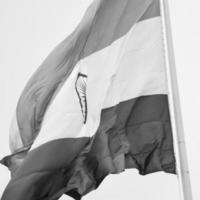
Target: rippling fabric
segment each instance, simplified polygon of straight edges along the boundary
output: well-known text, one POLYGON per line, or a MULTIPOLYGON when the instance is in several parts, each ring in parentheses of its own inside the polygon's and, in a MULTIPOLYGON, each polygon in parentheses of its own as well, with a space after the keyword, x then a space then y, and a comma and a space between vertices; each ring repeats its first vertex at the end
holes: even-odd
POLYGON ((123 172, 125 169, 134 168, 138 169, 140 175, 144 175, 159 171, 176 174, 176 170, 170 116, 168 102, 168 93, 161 18, 158 0, 95 0, 88 9, 83 19, 75 31, 55 48, 33 75, 25 87, 20 97, 10 130, 10 138, 11 154, 2 159, 1 163, 5 165, 10 169, 12 177, 2 196, 2 200, 56 200, 64 193, 78 200, 91 191, 97 188, 107 175, 123 172))

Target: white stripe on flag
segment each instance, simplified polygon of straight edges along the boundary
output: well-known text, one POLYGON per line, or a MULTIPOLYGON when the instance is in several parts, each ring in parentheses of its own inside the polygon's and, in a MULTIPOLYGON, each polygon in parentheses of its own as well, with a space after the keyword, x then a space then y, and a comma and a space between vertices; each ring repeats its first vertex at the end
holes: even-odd
POLYGON ((44 117, 41 130, 32 147, 32 149, 37 147, 49 141, 62 138, 67 138, 90 137, 94 135, 99 125, 101 110, 104 108, 112 107, 122 101, 132 99, 140 96, 158 94, 167 94, 167 86, 165 65, 161 21, 161 17, 155 17, 138 23, 124 36, 116 41, 111 45, 100 51, 95 53, 80 61, 47 110, 44 117), (87 94, 88 112, 86 124, 83 124, 83 118, 78 98, 75 89, 75 83, 78 72, 80 72, 87 75, 87 94))
POLYGON ((9 136, 10 148, 12 153, 15 153, 16 150, 18 150, 23 147, 23 143, 21 139, 21 135, 20 134, 18 125, 16 117, 16 113, 15 113, 12 119, 11 124, 9 131, 9 136))

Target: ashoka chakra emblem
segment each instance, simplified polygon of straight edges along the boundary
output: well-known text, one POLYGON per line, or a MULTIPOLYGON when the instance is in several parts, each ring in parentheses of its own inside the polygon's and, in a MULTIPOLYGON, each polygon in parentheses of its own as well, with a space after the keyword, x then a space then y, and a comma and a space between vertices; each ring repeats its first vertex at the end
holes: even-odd
POLYGON ((75 85, 76 90, 79 100, 80 104, 83 117, 83 123, 85 124, 87 120, 87 104, 86 91, 87 75, 80 73, 79 73, 77 77, 77 79, 75 85))

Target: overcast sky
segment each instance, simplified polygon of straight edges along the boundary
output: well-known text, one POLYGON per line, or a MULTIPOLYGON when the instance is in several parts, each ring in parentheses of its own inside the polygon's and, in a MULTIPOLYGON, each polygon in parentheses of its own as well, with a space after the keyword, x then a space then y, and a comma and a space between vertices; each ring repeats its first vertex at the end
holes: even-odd
MULTIPOLYGON (((82 17, 84 12, 91 0, 20 0, 16 1, 12 0, 0 0, 0 135, 0 158, 9 154, 8 139, 8 132, 10 121, 15 109, 18 98, 24 86, 31 75, 52 49, 70 33, 76 26, 82 17)), ((200 14, 199 10, 200 6, 200 2, 196 0, 169 0, 176 59, 182 110, 187 146, 191 176, 194 200, 200 199, 199 181, 200 179, 200 130, 199 126, 200 122, 200 48, 200 14)), ((112 175, 106 178, 100 187, 82 199, 87 200, 123 200, 121 199, 144 200, 148 199, 157 200, 179 200, 179 194, 177 176, 163 173, 157 173, 143 177, 139 175, 136 170, 129 170, 119 175, 112 175)), ((9 171, 4 167, 0 165, 0 197, 9 179, 9 171)), ((61 200, 69 200, 69 197, 62 197, 61 200)))

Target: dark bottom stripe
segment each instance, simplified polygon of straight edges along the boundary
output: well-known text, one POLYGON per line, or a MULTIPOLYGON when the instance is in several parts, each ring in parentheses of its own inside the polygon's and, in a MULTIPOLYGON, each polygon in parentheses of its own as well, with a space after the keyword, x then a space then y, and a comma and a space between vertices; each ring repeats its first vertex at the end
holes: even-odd
POLYGON ((137 168, 139 173, 143 175, 158 171, 164 171, 170 173, 175 173, 176 171, 171 127, 168 106, 167 95, 153 95, 141 97, 124 102, 114 107, 103 110, 102 112, 100 125, 95 135, 91 138, 71 138, 58 140, 47 143, 28 153, 21 165, 14 174, 3 195, 2 200, 56 200, 64 193, 72 197, 77 200, 92 190, 96 189, 101 182, 108 174, 121 172, 127 168, 137 168))

